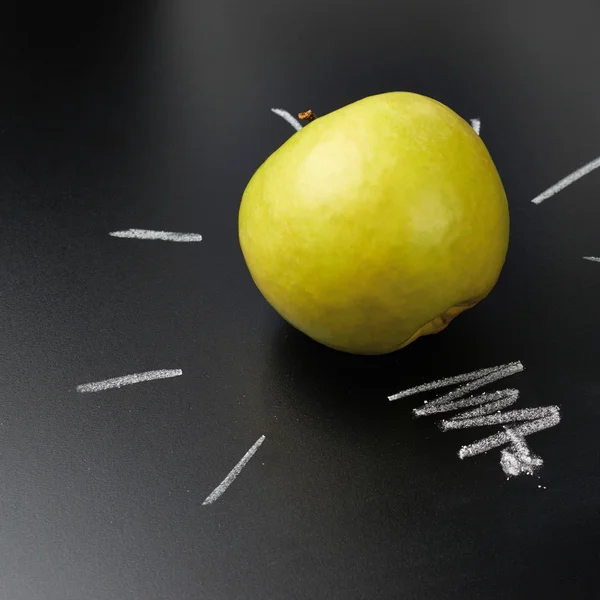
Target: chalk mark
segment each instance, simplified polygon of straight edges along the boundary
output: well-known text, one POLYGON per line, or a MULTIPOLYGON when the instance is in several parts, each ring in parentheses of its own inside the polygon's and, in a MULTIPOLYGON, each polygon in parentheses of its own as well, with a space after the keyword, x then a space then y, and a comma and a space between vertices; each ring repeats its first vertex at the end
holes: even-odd
MULTIPOLYGON (((475 410, 482 414, 486 414, 499 409, 488 409, 486 403, 496 406, 499 403, 509 405, 514 403, 519 395, 519 391, 512 389, 506 389, 489 393, 484 393, 459 400, 437 404, 433 403, 438 401, 425 403, 421 408, 414 409, 413 413, 416 417, 425 416, 451 411, 478 405, 482 405, 486 406, 485 410, 481 407, 475 410)), ((463 395, 467 393, 466 390, 463 395)))
POLYGON ((442 431, 497 425, 504 425, 504 431, 495 434, 461 448, 458 453, 459 458, 472 457, 501 446, 510 445, 501 451, 500 464, 507 477, 523 474, 533 475, 543 464, 543 460, 531 452, 525 440, 528 435, 554 426, 560 422, 559 406, 551 406, 502 411, 516 402, 520 395, 519 390, 510 388, 467 396, 471 392, 491 383, 523 371, 524 367, 520 360, 495 367, 487 368, 421 385, 401 391, 387 398, 393 400, 453 385, 459 386, 452 391, 444 394, 432 401, 425 401, 422 406, 413 410, 413 414, 417 417, 436 414, 478 406, 474 409, 463 411, 454 417, 441 420, 438 425, 442 431), (525 422, 517 425, 520 420, 525 422))
POLYGON ((110 232, 109 235, 113 237, 134 239, 151 240, 171 241, 174 242, 198 242, 202 241, 202 235, 194 233, 184 233, 136 229, 130 229, 126 230, 110 232))
POLYGON ((502 409, 512 405, 516 402, 520 394, 519 390, 515 389, 506 389, 489 393, 485 392, 483 394, 469 398, 469 405, 466 400, 444 405, 447 410, 453 410, 450 406, 457 408, 461 408, 464 406, 474 405, 476 400, 482 406, 472 410, 461 412, 461 418, 468 418, 477 417, 500 411, 502 409))
POLYGON ((549 198, 594 170, 600 167, 600 157, 599 157, 592 161, 591 161, 558 182, 533 199, 531 202, 538 204, 549 198))
POLYGON ((600 257, 586 256, 584 256, 583 259, 586 260, 594 262, 600 262, 600 257))
POLYGON ((511 369, 520 367, 519 371, 523 369, 523 365, 519 362, 514 362, 494 367, 486 368, 455 376, 416 386, 399 392, 387 398, 392 401, 412 395, 454 385, 460 383, 468 382, 482 378, 505 367, 511 369))
POLYGON ((77 386, 76 390, 81 393, 96 392, 112 388, 119 388, 123 386, 158 379, 170 378, 182 375, 182 369, 175 369, 171 370, 157 370, 122 376, 100 381, 83 384, 77 386))
POLYGON ((480 135, 481 121, 480 119, 476 118, 470 120, 471 125, 477 135, 480 135))
POLYGON ((446 431, 454 429, 462 429, 466 428, 510 423, 518 421, 530 421, 542 418, 548 417, 554 414, 555 407, 546 407, 519 409, 505 412, 497 411, 496 414, 491 414, 469 418, 462 415, 446 420, 442 420, 439 424, 442 431, 446 431))
POLYGON ((543 466, 543 461, 539 456, 532 454, 523 436, 516 434, 514 430, 506 429, 506 432, 509 436, 512 442, 510 448, 506 448, 501 451, 501 456, 500 463, 504 472, 508 477, 515 476, 522 474, 532 475, 543 466))
MULTIPOLYGON (((413 411, 416 416, 423 416, 440 412, 444 412, 448 409, 443 406, 455 399, 460 398, 470 392, 495 381, 507 377, 523 370, 523 366, 520 362, 516 364, 503 365, 495 371, 485 376, 460 386, 453 391, 438 398, 424 406, 413 411)), ((470 407, 471 404, 465 405, 470 407)))
POLYGON ((287 111, 283 109, 275 108, 271 108, 271 111, 275 114, 279 116, 292 126, 296 131, 300 131, 303 127, 300 122, 287 111))
POLYGON ((202 505, 209 505, 216 501, 228 488, 256 452, 265 439, 265 435, 262 435, 246 453, 225 478, 202 503, 202 505))
MULTIPOLYGON (((490 436, 471 444, 463 446, 459 451, 459 458, 472 457, 511 442, 511 436, 505 431, 490 436)), ((548 416, 514 427, 512 430, 515 434, 523 437, 557 425, 560 421, 560 414, 558 406, 552 406, 548 416)))

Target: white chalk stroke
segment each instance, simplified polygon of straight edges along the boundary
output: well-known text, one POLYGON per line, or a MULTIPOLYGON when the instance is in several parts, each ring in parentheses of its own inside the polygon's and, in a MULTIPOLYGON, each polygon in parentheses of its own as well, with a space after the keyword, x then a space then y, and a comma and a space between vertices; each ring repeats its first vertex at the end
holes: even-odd
POLYGON ((477 135, 480 135, 481 123, 480 119, 476 118, 470 120, 471 125, 477 135))
POLYGON ((414 410, 415 416, 422 416, 455 409, 476 404, 482 404, 483 402, 475 401, 474 397, 460 402, 453 403, 450 401, 463 397, 470 392, 500 379, 507 377, 523 370, 524 366, 519 362, 503 365, 482 376, 477 372, 473 373, 470 382, 460 386, 453 391, 440 397, 420 408, 414 410))
POLYGON ((203 502, 202 505, 209 505, 216 501, 228 488, 256 452, 265 439, 265 435, 259 436, 259 438, 229 473, 225 478, 211 493, 203 502))
POLYGON ((557 410, 555 406, 544 407, 512 410, 504 413, 498 410, 493 414, 489 414, 484 416, 470 417, 466 417, 463 415, 446 420, 441 421, 439 425, 442 431, 447 431, 453 429, 462 429, 472 427, 503 424, 521 421, 534 421, 538 419, 543 419, 554 416, 557 410))
POLYGON ((531 202, 538 204, 542 202, 596 169, 600 167, 600 157, 598 157, 583 166, 579 169, 562 179, 554 185, 533 199, 531 202))
POLYGON ((97 392, 112 388, 119 388, 123 386, 158 379, 170 378, 182 375, 182 369, 174 369, 170 370, 157 370, 122 376, 100 381, 83 384, 77 386, 76 391, 82 393, 97 392))
POLYGON ((459 385, 456 389, 440 396, 432 401, 425 401, 422 406, 413 410, 413 414, 418 417, 448 412, 478 406, 476 408, 464 411, 451 418, 441 420, 438 425, 442 431, 446 431, 476 427, 502 425, 504 430, 461 448, 457 454, 461 459, 478 455, 503 446, 509 446, 501 451, 500 464, 507 477, 524 474, 533 475, 543 464, 543 460, 531 452, 525 439, 529 435, 557 425, 560 421, 560 411, 558 405, 503 411, 508 407, 514 404, 520 396, 519 390, 511 388, 472 395, 468 394, 491 383, 525 370, 523 364, 517 361, 432 382, 401 391, 388 397, 390 401, 416 394, 454 385, 459 385))
POLYGON ((279 116, 292 126, 296 131, 300 131, 303 128, 300 122, 287 111, 283 109, 276 108, 272 108, 271 111, 275 114, 279 116))
POLYGON ((130 229, 126 230, 110 232, 109 235, 113 237, 146 240, 156 240, 176 242, 198 242, 202 241, 202 235, 194 233, 184 233, 160 231, 139 229, 130 229))
POLYGON ((504 369, 510 371, 507 375, 523 370, 523 365, 519 362, 513 362, 503 366, 487 368, 478 370, 460 375, 439 380, 404 390, 388 397, 390 401, 396 400, 402 398, 422 392, 438 389, 443 387, 447 387, 461 383, 475 381, 494 373, 504 369))
POLYGON ((600 257, 586 256, 582 259, 594 262, 600 262, 600 257))

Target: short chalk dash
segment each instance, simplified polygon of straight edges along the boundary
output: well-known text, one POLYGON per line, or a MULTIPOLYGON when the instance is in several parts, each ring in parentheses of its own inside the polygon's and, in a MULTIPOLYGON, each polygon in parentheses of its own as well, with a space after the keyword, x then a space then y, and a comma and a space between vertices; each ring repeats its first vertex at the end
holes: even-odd
POLYGON ((275 108, 271 108, 271 111, 275 114, 279 116, 292 126, 296 131, 300 131, 303 127, 300 122, 287 111, 283 109, 275 108))
POLYGON ((239 474, 253 456, 264 441, 266 436, 262 434, 259 438, 229 473, 225 478, 205 499, 202 504, 203 506, 212 504, 223 494, 239 474))
POLYGON ((481 120, 477 118, 475 118, 470 120, 471 125, 477 135, 480 135, 481 124, 481 120))
POLYGON ((586 260, 594 262, 600 262, 600 257, 586 256, 583 257, 583 259, 586 260))
POLYGON ((182 375, 182 369, 173 369, 171 370, 157 370, 122 376, 100 381, 83 384, 76 386, 76 392, 84 393, 97 392, 113 388, 119 388, 123 386, 139 383, 152 380, 176 377, 182 375))
POLYGON ((561 180, 533 199, 531 202, 535 204, 539 204, 591 172, 600 167, 600 156, 594 160, 591 161, 561 180))
POLYGON ((194 233, 184 233, 160 231, 139 229, 129 229, 127 230, 110 232, 109 235, 113 237, 122 238, 146 240, 156 240, 176 242, 199 242, 203 240, 202 235, 194 233))

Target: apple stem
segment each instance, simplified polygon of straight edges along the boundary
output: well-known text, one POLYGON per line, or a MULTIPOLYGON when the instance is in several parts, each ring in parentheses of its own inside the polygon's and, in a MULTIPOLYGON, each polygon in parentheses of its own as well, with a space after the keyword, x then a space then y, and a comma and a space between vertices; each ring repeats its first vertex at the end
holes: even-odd
POLYGON ((308 123, 307 124, 311 122, 316 119, 316 116, 313 111, 309 109, 309 110, 299 113, 298 116, 302 121, 306 121, 308 123))

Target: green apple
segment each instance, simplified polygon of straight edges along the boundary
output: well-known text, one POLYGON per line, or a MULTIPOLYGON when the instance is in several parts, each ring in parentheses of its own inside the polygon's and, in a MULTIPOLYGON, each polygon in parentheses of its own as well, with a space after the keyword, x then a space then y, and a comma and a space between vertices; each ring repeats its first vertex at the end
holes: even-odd
POLYGON ((493 288, 504 264, 509 238, 509 211, 502 182, 484 143, 469 124, 444 104, 422 95, 405 92, 391 92, 368 97, 313 120, 293 135, 256 170, 244 192, 239 213, 239 242, 251 276, 264 297, 285 320, 315 340, 333 348, 357 354, 383 354, 402 348, 422 335, 440 331, 459 313, 481 301, 493 288))

